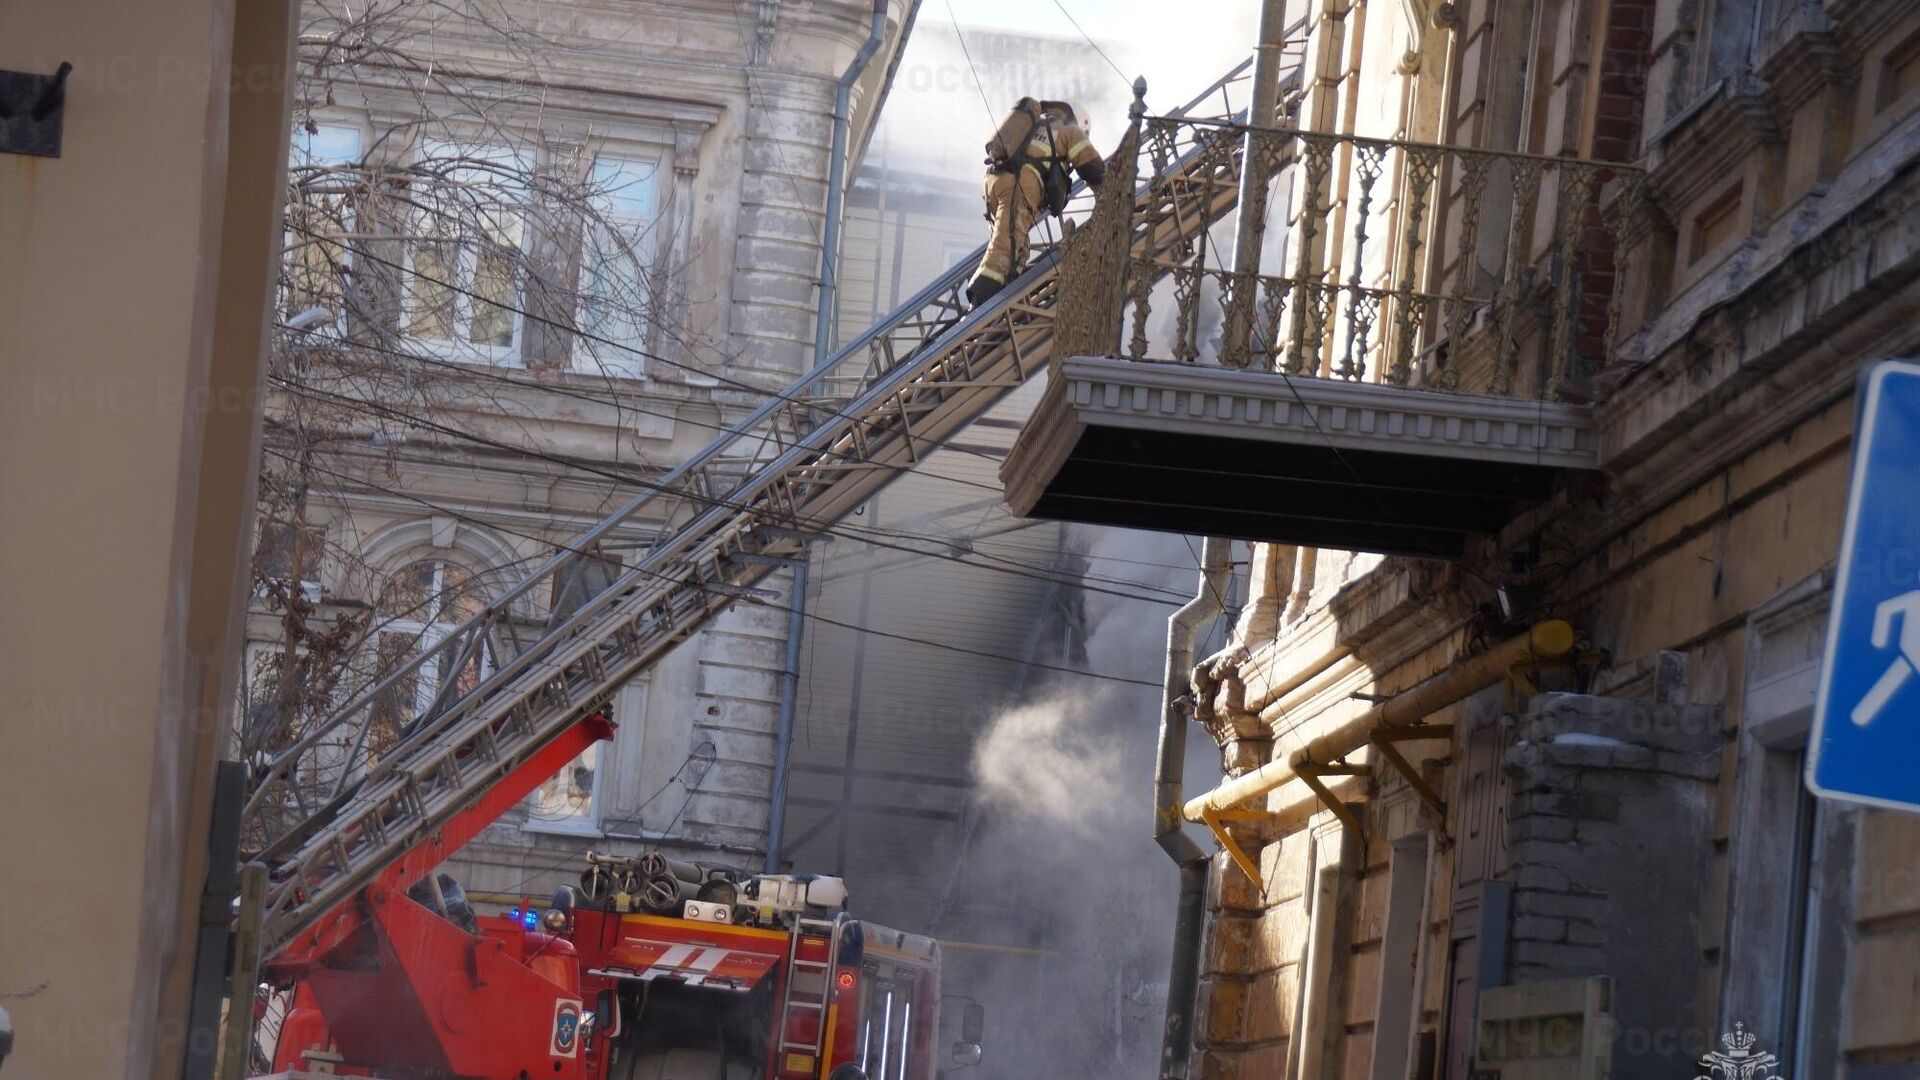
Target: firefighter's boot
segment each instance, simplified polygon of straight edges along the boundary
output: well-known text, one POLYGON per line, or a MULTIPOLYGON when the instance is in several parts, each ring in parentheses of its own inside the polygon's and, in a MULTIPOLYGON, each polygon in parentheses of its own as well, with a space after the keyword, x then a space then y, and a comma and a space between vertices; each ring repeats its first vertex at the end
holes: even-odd
POLYGON ((1028 236, 1042 201, 1043 187, 1039 171, 1033 165, 1022 165, 1017 169, 993 170, 986 175, 984 197, 991 230, 985 254, 966 291, 969 304, 977 306, 997 292, 1024 268, 1029 250, 1028 236))

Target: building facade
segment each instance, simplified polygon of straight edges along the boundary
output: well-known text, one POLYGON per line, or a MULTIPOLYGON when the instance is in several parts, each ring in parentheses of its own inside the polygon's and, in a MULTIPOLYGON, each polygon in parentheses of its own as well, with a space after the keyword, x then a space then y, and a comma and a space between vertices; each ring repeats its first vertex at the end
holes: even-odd
POLYGON ((1519 605, 1493 623, 1560 616, 1577 628, 1590 665, 1540 673, 1531 689, 1495 686, 1427 719, 1453 725, 1450 739, 1404 744, 1445 808, 1435 811, 1376 753, 1370 799, 1353 810, 1357 831, 1327 812, 1253 847, 1261 881, 1223 865, 1208 953, 1197 1076, 1468 1076, 1550 1058, 1555 1076, 1594 1076, 1575 1027, 1607 1051, 1614 1076, 1681 1075, 1739 1025, 1794 1076, 1900 1076, 1920 1066, 1920 950, 1911 867, 1920 833, 1910 816, 1815 799, 1802 783, 1807 728, 1846 491, 1856 378, 1864 363, 1916 349, 1913 210, 1920 157, 1920 21, 1893 4, 1650 4, 1450 5, 1435 12, 1350 9, 1344 28, 1314 9, 1328 96, 1357 104, 1360 118, 1329 130, 1644 166, 1621 237, 1614 335, 1579 396, 1591 396, 1600 469, 1506 523, 1455 566, 1274 544, 1260 548, 1248 622, 1197 685, 1216 701, 1215 733, 1254 728, 1280 748, 1313 738, 1369 704, 1451 670, 1473 651, 1502 584, 1519 605), (1589 975, 1610 979, 1609 1034, 1593 1036, 1589 1000, 1546 1001, 1589 975), (1540 984, 1531 1003, 1503 987, 1540 984))
MULTIPOLYGON (((872 3, 521 4, 456 17, 423 6, 374 15, 325 2, 307 5, 294 117, 288 241, 267 445, 242 749, 271 751, 275 720, 339 705, 458 624, 811 366, 837 85, 874 27, 872 3), (298 646, 300 686, 285 680, 287 639, 298 646)), ((663 848, 676 856, 758 870, 766 859, 788 627, 786 585, 742 602, 614 697, 609 710, 619 729, 463 851, 451 870, 478 900, 505 905, 576 878, 584 852, 663 848)), ((909 4, 884 8, 878 43, 850 86, 846 144, 858 148, 871 130, 902 42, 909 4)), ((448 689, 469 685, 512 647, 455 664, 426 667, 383 692, 393 738, 448 689)), ((626 522, 594 552, 609 576, 678 520, 651 511, 626 522)), ((511 635, 535 635, 604 582, 587 575, 578 593, 528 596, 513 613, 511 635)))
MULTIPOLYGON (((1190 1075, 1213 1077, 1681 1076, 1707 1071, 1701 1056, 1736 1052, 1791 1077, 1897 1077, 1920 1070, 1915 817, 1812 797, 1801 779, 1855 429, 1855 381, 1868 363, 1920 349, 1913 208, 1920 148, 1920 12, 1884 3, 1484 3, 1290 6, 1287 34, 1307 44, 1302 78, 1282 90, 1264 147, 1279 175, 1266 197, 1265 257, 1248 269, 1225 228, 1164 292, 1128 292, 1128 314, 1176 307, 1173 340, 1117 340, 1113 359, 1068 360, 1005 473, 1016 505, 1032 513, 1257 538, 1249 594, 1234 641, 1195 668, 1192 712, 1221 747, 1226 778, 1168 811, 1215 827, 1211 901, 1190 1075), (1112 493, 1092 515, 1088 471, 1103 453, 1108 468, 1178 510, 1112 493), (1228 313, 1218 341, 1183 328, 1215 301, 1228 313)), ((1202 137, 1147 123, 1146 140, 1202 137)))

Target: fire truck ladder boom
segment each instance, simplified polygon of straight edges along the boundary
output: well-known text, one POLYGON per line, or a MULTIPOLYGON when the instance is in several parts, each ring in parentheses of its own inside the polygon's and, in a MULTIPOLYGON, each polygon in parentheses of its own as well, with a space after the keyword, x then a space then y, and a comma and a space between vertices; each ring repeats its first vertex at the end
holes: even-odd
MULTIPOLYGON (((970 312, 961 293, 982 252, 977 251, 567 546, 464 623, 373 683, 335 713, 309 724, 253 780, 243 816, 243 851, 271 868, 261 925, 261 952, 270 957, 582 718, 605 708, 613 692, 731 604, 760 595, 751 588, 1007 394, 1050 358, 1058 246, 1039 253, 1025 274, 970 312), (604 553, 647 529, 658 538, 625 566, 610 565, 604 553), (412 701, 422 686, 438 692, 403 726, 395 719, 394 700, 412 701)), ((1135 189, 1134 258, 1156 260, 1194 242, 1235 203, 1241 140, 1231 127, 1173 123, 1153 118, 1155 174, 1135 189)), ((1236 120, 1248 63, 1241 64, 1176 115, 1236 120)))

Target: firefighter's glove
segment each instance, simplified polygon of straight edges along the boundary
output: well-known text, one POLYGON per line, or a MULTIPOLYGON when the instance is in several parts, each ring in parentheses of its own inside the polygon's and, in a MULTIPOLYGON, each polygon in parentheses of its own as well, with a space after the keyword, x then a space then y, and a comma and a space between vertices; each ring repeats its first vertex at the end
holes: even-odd
POLYGON ((1098 159, 1076 168, 1080 178, 1086 182, 1089 187, 1097 188, 1104 178, 1106 170, 1106 161, 1098 159))

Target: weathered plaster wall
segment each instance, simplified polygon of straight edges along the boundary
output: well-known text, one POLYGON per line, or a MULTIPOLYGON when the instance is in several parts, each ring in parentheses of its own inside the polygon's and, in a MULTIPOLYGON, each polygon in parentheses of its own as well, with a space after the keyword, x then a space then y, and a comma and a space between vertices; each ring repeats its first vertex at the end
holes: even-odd
MULTIPOLYGON (((1651 206, 1623 261, 1621 339, 1596 385, 1605 474, 1529 511, 1460 567, 1266 547, 1256 552, 1255 593, 1234 646, 1213 659, 1198 686, 1231 772, 1254 766, 1366 708, 1350 695, 1401 691, 1510 631, 1485 615, 1497 582, 1526 586, 1535 602, 1516 618, 1569 617, 1604 660, 1584 675, 1548 674, 1544 685, 1596 695, 1541 697, 1523 720, 1483 698, 1429 718, 1458 725, 1453 740, 1406 747, 1448 802, 1447 845, 1435 872, 1419 1021, 1439 1042, 1440 1076, 1465 1076, 1474 969, 1493 943, 1478 937, 1488 881, 1512 887, 1510 916, 1497 926, 1505 979, 1600 973, 1616 976, 1616 1075, 1637 1075, 1650 1057, 1676 1069, 1740 1020, 1775 1047, 1792 1037, 1778 1026, 1790 970, 1775 938, 1748 928, 1780 919, 1794 890, 1811 891, 1809 932, 1819 944, 1802 1006, 1807 1076, 1892 1076, 1920 1061, 1916 875, 1914 830, 1903 817, 1822 805, 1810 870, 1766 839, 1786 827, 1758 809, 1802 799, 1798 766, 1820 617, 1776 614, 1785 597, 1823 595, 1839 536, 1853 420, 1852 385, 1862 363, 1920 349, 1916 295, 1920 98, 1890 92, 1890 61, 1920 30, 1920 16, 1895 4, 1856 3, 1740 31, 1759 44, 1745 60, 1692 5, 1606 5, 1565 5, 1494 14, 1492 3, 1448 6, 1454 82, 1443 129, 1449 143, 1641 157, 1650 166, 1651 206), (1741 193, 1733 235, 1708 251, 1693 242, 1698 216, 1731 184, 1741 193), (1649 48, 1646 114, 1625 130, 1608 122, 1639 90, 1620 81, 1620 55, 1649 48), (1628 707, 1672 722, 1624 735, 1613 712, 1628 707), (1778 887, 1771 873, 1806 874, 1778 887)), ((1241 829, 1268 886, 1264 898, 1222 859, 1197 1073, 1209 1077, 1372 1076, 1390 873, 1411 800, 1397 774, 1376 764, 1359 798, 1365 853, 1350 872, 1345 953, 1318 981, 1298 977, 1313 933, 1299 877, 1306 850, 1340 826, 1329 813, 1281 838, 1241 829), (1315 1009, 1340 1011, 1331 1061, 1302 1057, 1322 1036, 1315 1009)), ((1346 8, 1339 32, 1369 34, 1379 7, 1346 8)), ((1268 805, 1297 823, 1302 793, 1283 788, 1268 805)), ((1455 219, 1441 213, 1436 259, 1453 250, 1455 219)), ((1365 87, 1376 103, 1399 94, 1397 77, 1365 87)))

